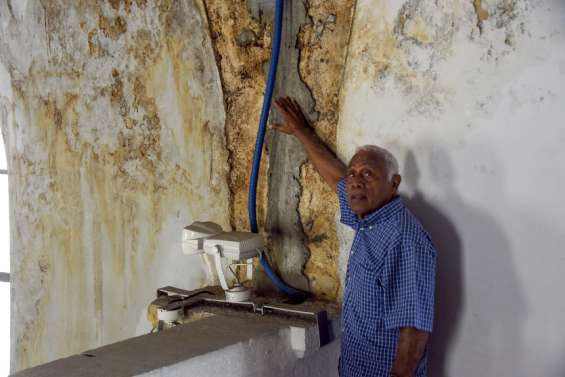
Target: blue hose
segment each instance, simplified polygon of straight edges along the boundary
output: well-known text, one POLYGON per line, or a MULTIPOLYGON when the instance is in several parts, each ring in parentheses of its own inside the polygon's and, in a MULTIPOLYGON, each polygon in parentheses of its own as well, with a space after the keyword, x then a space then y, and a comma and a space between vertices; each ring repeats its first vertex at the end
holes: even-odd
MULTIPOLYGON (((270 63, 265 94, 262 109, 253 160, 248 197, 248 210, 250 226, 252 232, 257 233, 258 229, 256 213, 256 192, 260 165, 266 129, 276 77, 277 68, 281 41, 283 10, 283 0, 276 0, 275 11, 275 23, 272 44, 271 58, 270 63)), ((305 298, 305 293, 289 286, 282 281, 273 270, 263 253, 260 257, 260 263, 266 274, 275 286, 281 291, 290 297, 292 301, 303 301, 305 298)))

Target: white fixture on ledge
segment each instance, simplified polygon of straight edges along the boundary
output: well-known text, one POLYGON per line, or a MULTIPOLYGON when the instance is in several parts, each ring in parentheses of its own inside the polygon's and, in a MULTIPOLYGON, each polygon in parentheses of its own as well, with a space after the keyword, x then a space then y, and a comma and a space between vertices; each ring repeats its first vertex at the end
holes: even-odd
MULTIPOLYGON (((253 271, 252 258, 260 256, 261 250, 264 246, 264 240, 259 234, 248 232, 242 232, 234 231, 224 232, 219 224, 211 222, 195 222, 184 228, 182 245, 184 254, 192 255, 201 254, 207 254, 213 256, 216 272, 223 290, 225 291, 227 301, 234 302, 241 302, 249 300, 251 292, 249 288, 243 287, 239 282, 230 288, 227 283, 222 264, 222 257, 231 262, 245 260, 247 280, 251 280, 253 271)), ((230 263, 230 270, 232 265, 240 265, 243 263, 230 263)))

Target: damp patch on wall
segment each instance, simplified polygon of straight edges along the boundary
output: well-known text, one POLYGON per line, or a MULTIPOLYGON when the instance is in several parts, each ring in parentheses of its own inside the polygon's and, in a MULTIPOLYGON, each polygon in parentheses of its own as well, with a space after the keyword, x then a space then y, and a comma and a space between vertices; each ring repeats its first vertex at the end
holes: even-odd
POLYGON ((30 1, 21 16, 12 11, 3 12, 1 37, 4 41, 0 56, 12 76, 13 98, 6 110, 13 114, 11 124, 3 124, 8 142, 13 230, 12 245, 14 304, 13 353, 17 355, 14 365, 16 370, 131 336, 145 328, 144 312, 158 285, 169 284, 192 288, 207 284, 207 276, 200 260, 183 256, 180 245, 182 227, 206 213, 208 219, 229 227, 228 153, 224 133, 225 115, 222 89, 216 65, 203 4, 199 1, 180 2, 172 1, 53 2, 30 1), (46 339, 61 339, 53 343, 46 339))

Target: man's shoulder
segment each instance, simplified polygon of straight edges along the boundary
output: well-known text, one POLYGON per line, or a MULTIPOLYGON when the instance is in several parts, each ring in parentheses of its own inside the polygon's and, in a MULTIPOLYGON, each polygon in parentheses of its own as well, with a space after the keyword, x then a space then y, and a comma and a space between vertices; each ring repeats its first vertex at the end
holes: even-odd
POLYGON ((412 213, 408 208, 404 206, 403 210, 398 213, 397 220, 397 226, 403 246, 417 246, 427 248, 434 250, 432 239, 421 223, 412 213))

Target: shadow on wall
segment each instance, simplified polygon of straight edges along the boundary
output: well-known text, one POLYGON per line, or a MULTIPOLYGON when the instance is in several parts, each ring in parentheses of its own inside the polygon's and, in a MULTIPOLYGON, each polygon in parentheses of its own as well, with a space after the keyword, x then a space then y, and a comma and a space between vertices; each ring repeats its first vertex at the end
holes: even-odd
POLYGON ((430 235, 438 251, 438 262, 436 274, 436 297, 434 331, 430 339, 429 377, 447 377, 456 374, 460 376, 474 376, 491 374, 495 371, 503 371, 504 360, 514 363, 512 369, 519 368, 522 350, 523 301, 512 262, 510 246, 500 226, 487 214, 466 205, 454 187, 455 172, 445 151, 434 147, 421 156, 429 156, 430 170, 434 184, 439 186, 442 194, 433 205, 418 188, 419 170, 414 154, 409 151, 405 161, 404 178, 408 186, 415 188, 413 197, 404 199, 411 211, 416 215, 430 235), (455 344, 465 356, 457 355, 457 365, 448 366, 454 358, 453 352, 455 344))
MULTIPOLYGON (((412 198, 405 198, 406 204, 421 222, 432 238, 438 252, 436 279, 436 301, 434 331, 431 340, 431 353, 429 357, 431 376, 440 377, 447 376, 444 363, 441 361, 449 358, 448 354, 461 321, 464 291, 462 262, 462 241, 455 227, 447 217, 428 202, 426 200, 422 192, 416 189, 412 198)), ((419 173, 415 157, 412 152, 408 152, 405 162, 404 176, 406 183, 413 187, 418 188, 419 173)))

